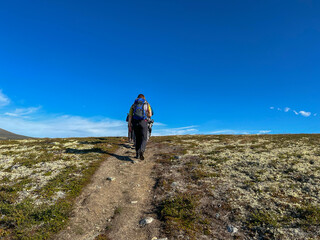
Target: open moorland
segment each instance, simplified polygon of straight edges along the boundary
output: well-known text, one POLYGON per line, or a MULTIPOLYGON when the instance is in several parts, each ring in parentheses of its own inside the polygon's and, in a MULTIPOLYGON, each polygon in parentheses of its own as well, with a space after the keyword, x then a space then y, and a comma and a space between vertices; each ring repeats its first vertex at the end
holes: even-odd
POLYGON ((134 151, 131 145, 126 143, 124 138, 29 139, 0 141, 0 239, 62 239, 58 236, 71 236, 63 239, 130 239, 134 236, 144 236, 140 239, 302 239, 320 239, 320 135, 193 135, 187 136, 152 137, 148 144, 146 160, 142 161, 132 158, 134 151), (90 218, 90 223, 79 223, 76 230, 74 221, 78 221, 77 210, 86 208, 88 215, 92 212, 97 197, 104 201, 105 207, 94 208, 94 217, 90 218), (150 215, 155 221, 147 224, 139 224, 140 220, 150 215), (106 174, 104 181, 97 178, 97 173, 101 167, 106 174), (113 206, 112 216, 102 215, 99 211, 108 213, 108 206, 113 206), (99 225, 99 230, 91 230, 95 234, 89 235, 91 224, 93 228, 99 225), (89 189, 95 189, 90 194, 90 198, 80 196, 88 194, 89 189), (94 222, 99 217, 99 224, 94 222))
POLYGON ((320 135, 249 135, 247 136, 185 136, 161 137, 156 139, 160 146, 171 145, 171 152, 161 153, 157 169, 159 178, 156 192, 159 197, 156 203, 159 207, 159 216, 164 223, 163 232, 177 240, 179 235, 193 239, 320 239, 320 135))
POLYGON ((114 152, 118 146, 119 138, 84 138, 80 139, 42 139, 12 140, 0 141, 0 239, 47 239, 60 230, 66 225, 73 206, 75 197, 79 195, 83 187, 89 183, 91 177, 101 163, 106 160, 110 153, 114 152))

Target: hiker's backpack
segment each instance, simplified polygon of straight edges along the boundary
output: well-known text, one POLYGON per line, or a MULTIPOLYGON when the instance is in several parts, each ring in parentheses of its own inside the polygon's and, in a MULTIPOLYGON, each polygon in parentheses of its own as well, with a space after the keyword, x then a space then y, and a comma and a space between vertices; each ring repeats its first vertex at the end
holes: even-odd
POLYGON ((147 104, 146 100, 142 98, 137 98, 139 99, 136 99, 134 104, 133 107, 133 119, 138 120, 143 120, 147 119, 146 111, 145 108, 145 104, 147 104))

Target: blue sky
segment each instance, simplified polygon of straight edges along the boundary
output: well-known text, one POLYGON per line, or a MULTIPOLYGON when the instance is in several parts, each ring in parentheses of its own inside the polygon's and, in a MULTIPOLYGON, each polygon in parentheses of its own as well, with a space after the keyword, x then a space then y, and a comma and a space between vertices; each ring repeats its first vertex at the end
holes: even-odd
POLYGON ((110 1, 73 1, 14 0, 0 2, 0 127, 16 133, 37 137, 108 136, 126 135, 125 116, 138 93, 143 93, 154 109, 156 125, 153 130, 156 135, 181 134, 301 133, 320 133, 319 81, 320 73, 320 2, 308 0, 268 0, 216 1, 212 0, 110 1))

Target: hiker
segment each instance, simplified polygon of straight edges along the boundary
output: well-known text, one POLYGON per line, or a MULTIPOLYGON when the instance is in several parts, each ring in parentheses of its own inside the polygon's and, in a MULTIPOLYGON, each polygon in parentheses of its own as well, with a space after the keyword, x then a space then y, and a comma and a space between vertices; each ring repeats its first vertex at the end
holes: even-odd
POLYGON ((129 131, 134 131, 134 132, 136 139, 135 150, 136 148, 136 158, 140 158, 140 160, 144 160, 144 153, 145 151, 148 138, 148 118, 151 118, 152 114, 151 106, 150 105, 146 100, 144 95, 143 94, 139 94, 133 105, 131 106, 129 114, 128 125, 129 131))
MULTIPOLYGON (((154 123, 154 120, 150 118, 147 119, 148 125, 147 139, 148 141, 151 136, 152 131, 152 127, 154 123)), ((153 109, 151 108, 152 116, 153 114, 153 109)))
MULTIPOLYGON (((129 143, 131 143, 135 144, 135 138, 134 131, 131 131, 129 127, 128 130, 128 139, 129 143)), ((129 122, 129 114, 127 114, 126 122, 129 122)), ((131 130, 132 128, 132 122, 131 124, 131 130)))
POLYGON ((148 129, 147 136, 147 140, 149 140, 150 136, 151 138, 152 128, 154 121, 155 120, 151 119, 149 120, 148 121, 148 129))
MULTIPOLYGON (((150 139, 152 131, 153 123, 154 125, 154 120, 148 117, 147 120, 148 125, 147 138, 147 142, 150 139)), ((129 143, 133 143, 134 147, 135 145, 135 136, 134 131, 130 131, 129 127, 128 129, 128 141, 129 143)), ((126 122, 128 122, 129 118, 129 114, 127 114, 126 122)), ((153 111, 151 107, 152 114, 153 116, 153 111)), ((133 127, 131 123, 131 127, 133 130, 133 127)))

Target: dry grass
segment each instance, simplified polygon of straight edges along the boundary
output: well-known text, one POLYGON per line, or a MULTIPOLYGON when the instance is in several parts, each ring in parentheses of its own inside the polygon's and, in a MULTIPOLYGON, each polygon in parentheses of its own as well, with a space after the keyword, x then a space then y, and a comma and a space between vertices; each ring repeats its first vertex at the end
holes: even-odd
MULTIPOLYGON (((154 202, 160 219, 163 223, 162 234, 173 239, 320 239, 320 135, 278 135, 214 136, 196 135, 190 136, 157 137, 150 139, 157 152, 153 157, 156 161, 155 174, 157 181, 154 192, 155 198, 154 202), (228 225, 235 227, 239 230, 233 233, 228 231, 228 225)), ((113 153, 123 139, 119 138, 81 138, 77 139, 35 139, 11 141, 0 141, 0 239, 47 239, 65 226, 74 200, 103 160, 113 153)), ((107 239, 106 235, 101 235, 98 239, 107 239)), ((117 208, 115 214, 121 212, 121 208, 117 208)))
POLYGON ((192 223, 182 228, 181 222, 185 218, 180 216, 160 213, 165 222, 165 232, 176 240, 180 234, 195 239, 209 239, 213 238, 228 239, 236 238, 241 239, 320 239, 320 135, 297 135, 203 136, 179 136, 156 138, 152 139, 166 152, 158 156, 159 182, 156 192, 159 200, 155 203, 163 209, 170 208, 175 211, 174 201, 179 208, 179 202, 173 199, 181 198, 181 194, 199 197, 193 202, 192 213, 192 223), (239 230, 235 233, 229 233, 226 228, 231 225, 239 230))
POLYGON ((90 178, 102 161, 108 157, 108 153, 113 153, 117 148, 121 140, 120 138, 79 138, 75 139, 37 139, 6 141, 0 141, 0 239, 47 239, 65 226, 75 198, 86 184, 90 181, 90 178))

